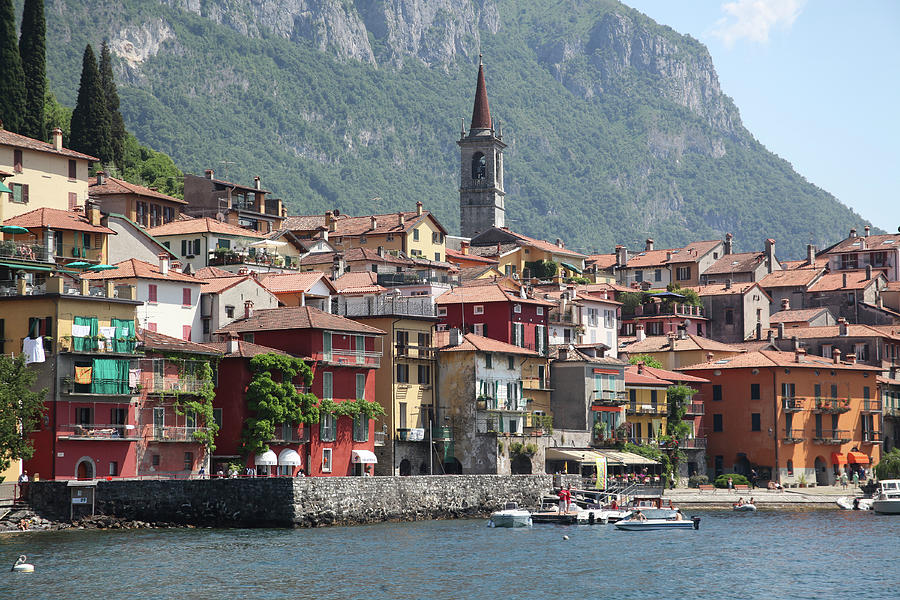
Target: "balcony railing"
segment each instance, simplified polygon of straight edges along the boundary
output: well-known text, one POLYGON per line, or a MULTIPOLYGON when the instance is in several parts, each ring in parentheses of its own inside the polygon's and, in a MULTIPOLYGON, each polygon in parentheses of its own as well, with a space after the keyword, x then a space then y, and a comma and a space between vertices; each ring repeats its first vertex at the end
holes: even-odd
POLYGON ((825 413, 831 413, 835 414, 847 412, 849 409, 849 400, 843 399, 833 399, 815 398, 814 412, 825 413))
POLYGON ((478 410, 495 411, 525 411, 529 399, 525 398, 501 398, 485 395, 481 395, 476 398, 476 407, 478 410))
POLYGON ((296 444, 307 443, 310 439, 310 427, 304 427, 300 428, 293 426, 276 426, 274 436, 268 441, 275 443, 296 444))
POLYGON ((783 397, 782 400, 783 408, 785 412, 795 412, 800 411, 804 409, 805 399, 801 398, 791 397, 783 397))
POLYGON ((803 441, 805 438, 803 429, 785 429, 784 443, 797 443, 803 441))
POLYGON ((98 248, 86 248, 78 246, 65 245, 54 248, 54 256, 59 260, 82 260, 92 262, 99 262, 103 260, 102 249, 98 248))
POLYGON ((194 434, 200 432, 206 432, 208 428, 202 427, 174 427, 164 426, 158 427, 154 426, 153 431, 153 439, 158 442, 196 442, 194 434))
POLYGON ((136 351, 136 338, 108 339, 94 339, 89 336, 64 336, 61 340, 60 348, 61 352, 80 353, 103 354, 134 354, 136 351))
POLYGON ((592 403, 599 405, 614 406, 620 406, 628 402, 628 394, 626 391, 606 390, 594 390, 592 394, 592 403))
POLYGON ((662 303, 648 303, 635 306, 633 313, 623 313, 622 319, 631 319, 639 317, 658 316, 674 316, 703 317, 703 307, 685 304, 670 302, 664 302, 662 303))
POLYGON ((707 446, 707 438, 703 437, 695 437, 693 438, 683 438, 679 440, 679 447, 683 449, 705 449, 707 446))
POLYGON ((627 414, 640 415, 656 415, 667 414, 667 408, 666 404, 659 404, 655 405, 649 404, 636 404, 627 406, 627 414))
POLYGON ((211 251, 207 262, 211 266, 244 265, 255 265, 279 269, 295 270, 299 269, 298 259, 294 257, 240 251, 220 252, 211 251))
POLYGON ((201 391, 204 381, 192 377, 186 378, 174 376, 169 377, 154 375, 152 378, 144 379, 144 383, 147 387, 147 393, 152 395, 184 393, 191 394, 195 394, 201 391))
POLYGON ((351 350, 335 349, 329 352, 325 352, 315 353, 314 358, 329 364, 344 366, 354 366, 368 368, 379 368, 382 352, 366 352, 351 350))
POLYGON ((849 442, 851 438, 849 430, 833 429, 825 429, 816 432, 813 439, 814 443, 825 444, 840 444, 849 442))
POLYGON ((881 413, 883 410, 883 402, 879 400, 863 400, 862 407, 862 412, 873 413, 881 413))
POLYGON ((25 243, 18 242, 11 240, 0 241, 0 259, 13 259, 38 262, 53 262, 45 246, 41 244, 25 243))
POLYGON ((347 303, 340 307, 337 313, 351 318, 356 317, 401 315, 408 316, 425 316, 432 317, 436 316, 436 309, 432 298, 428 296, 407 297, 399 296, 387 296, 389 297, 367 298, 366 301, 347 303))
POLYGON ((690 403, 685 406, 685 416, 697 416, 705 414, 705 403, 690 403))
POLYGON ((61 378, 61 393, 65 395, 104 396, 132 396, 138 393, 136 390, 129 387, 129 381, 126 379, 115 379, 92 377, 90 383, 82 384, 76 382, 75 377, 71 376, 66 376, 61 378))
POLYGON ((883 443, 883 431, 863 431, 862 438, 863 443, 883 443))
POLYGON ((85 440, 94 441, 98 440, 107 441, 138 441, 140 438, 137 428, 134 424, 58 424, 57 429, 60 439, 75 440, 85 440))

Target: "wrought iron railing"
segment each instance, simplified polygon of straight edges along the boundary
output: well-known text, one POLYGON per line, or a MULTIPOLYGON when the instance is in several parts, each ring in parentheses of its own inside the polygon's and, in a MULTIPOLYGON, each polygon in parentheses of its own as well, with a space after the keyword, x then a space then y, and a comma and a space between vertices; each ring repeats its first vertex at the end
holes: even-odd
POLYGON ((154 426, 153 431, 153 440, 160 442, 194 442, 196 439, 194 433, 206 432, 207 428, 203 427, 184 427, 154 426))
POLYGON ((822 444, 838 444, 845 443, 850 441, 850 434, 849 430, 835 429, 824 429, 816 431, 813 440, 814 442, 822 444))

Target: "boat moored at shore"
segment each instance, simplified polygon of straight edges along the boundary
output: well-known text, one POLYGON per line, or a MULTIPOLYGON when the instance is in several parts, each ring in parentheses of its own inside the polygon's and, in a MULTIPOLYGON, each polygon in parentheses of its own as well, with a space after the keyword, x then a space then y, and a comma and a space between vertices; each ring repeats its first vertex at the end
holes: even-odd
POLYGON ((879 485, 879 490, 876 496, 874 497, 872 506, 874 511, 879 514, 892 514, 890 515, 900 514, 900 480, 882 480, 879 485))

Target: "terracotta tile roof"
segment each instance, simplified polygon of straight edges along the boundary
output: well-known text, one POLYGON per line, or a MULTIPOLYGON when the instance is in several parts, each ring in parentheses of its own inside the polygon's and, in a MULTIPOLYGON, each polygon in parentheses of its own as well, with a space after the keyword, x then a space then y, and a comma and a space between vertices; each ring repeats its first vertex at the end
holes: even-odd
POLYGON ((179 219, 164 225, 148 229, 149 234, 156 237, 176 235, 203 233, 211 233, 256 238, 264 238, 265 236, 255 231, 227 223, 208 217, 194 218, 179 219))
MULTIPOLYGON (((82 279, 93 280, 106 280, 135 278, 174 281, 201 285, 207 282, 193 276, 178 272, 170 268, 167 275, 161 274, 158 264, 152 264, 133 258, 114 264, 118 268, 97 272, 86 272, 81 275, 82 279)), ((206 291, 205 287, 202 291, 206 291)))
POLYGON ((576 290, 580 293, 582 292, 595 293, 599 292, 630 293, 637 291, 641 291, 616 284, 606 283, 593 283, 591 284, 585 284, 576 286, 576 290))
POLYGON ((536 352, 517 346, 500 341, 470 333, 464 336, 461 344, 457 346, 450 346, 448 331, 435 332, 433 340, 435 345, 441 352, 456 351, 476 351, 514 354, 530 356, 540 356, 536 352))
POLYGON ((783 269, 788 270, 811 268, 821 268, 827 266, 828 262, 827 258, 825 259, 817 259, 811 264, 805 260, 787 260, 779 261, 783 269))
POLYGON ((638 373, 638 369, 637 365, 631 365, 625 368, 624 379, 625 385, 644 385, 666 387, 673 385, 674 381, 672 380, 661 378, 649 373, 638 373))
POLYGON ((764 288, 799 287, 807 287, 823 273, 823 269, 819 268, 810 268, 808 269, 797 269, 777 271, 766 275, 759 283, 764 288))
POLYGON ((333 281, 334 286, 338 293, 343 295, 366 294, 379 294, 388 290, 377 283, 377 275, 370 271, 364 271, 362 272, 348 272, 333 281))
POLYGON ((874 271, 872 279, 867 279, 865 270, 858 270, 854 271, 842 271, 825 274, 808 288, 810 292, 815 292, 864 289, 870 285, 878 279, 878 270, 874 271), (844 286, 844 279, 845 275, 848 283, 844 286))
POLYGON ((198 269, 194 275, 196 277, 200 279, 209 279, 221 277, 234 277, 236 274, 214 266, 209 266, 198 269))
POLYGON ((571 345, 562 344, 558 345, 550 345, 549 350, 549 357, 552 361, 567 362, 587 362, 595 364, 600 364, 618 367, 622 367, 628 364, 624 361, 611 357, 602 357, 592 356, 581 349, 583 347, 596 346, 596 344, 586 345, 571 345), (560 358, 560 351, 566 351, 567 356, 563 359, 560 358))
MULTIPOLYGON (((474 303, 479 302, 496 302, 500 301, 533 304, 544 306, 555 306, 555 303, 531 298, 521 299, 518 294, 512 293, 497 283, 492 282, 487 285, 468 285, 455 288, 444 293, 435 300, 436 304, 474 303)), ((473 283, 480 280, 473 280, 469 283, 473 283)))
POLYGON ((307 329, 327 330, 374 335, 383 335, 385 331, 336 315, 330 314, 315 308, 307 306, 293 306, 256 310, 250 318, 241 318, 217 330, 215 334, 225 334, 232 331, 237 332, 246 332, 280 330, 307 329))
POLYGON ((587 258, 587 255, 570 250, 547 241, 534 238, 503 228, 504 231, 516 237, 524 243, 519 245, 528 245, 544 251, 550 253, 570 256, 582 259, 587 258))
POLYGON ((32 229, 44 229, 48 228, 73 231, 79 231, 91 233, 103 233, 115 236, 115 231, 104 226, 91 225, 90 221, 83 213, 49 208, 39 208, 3 221, 3 225, 14 225, 32 229))
POLYGON ((794 322, 808 322, 829 310, 821 306, 820 308, 804 309, 781 311, 775 313, 770 316, 769 320, 771 324, 794 322))
POLYGON ((229 277, 222 277, 208 278, 204 279, 206 284, 202 289, 202 293, 210 293, 217 294, 243 282, 249 280, 255 284, 265 288, 257 279, 249 275, 233 275, 229 277))
POLYGON ((689 262, 694 262, 711 251, 723 241, 720 240, 709 240, 703 241, 693 242, 678 250, 678 252, 673 252, 672 258, 667 262, 673 264, 689 262))
POLYGON ((738 342, 733 342, 731 345, 744 352, 747 352, 763 350, 779 350, 779 348, 766 339, 758 340, 752 339, 754 340, 746 340, 738 342))
POLYGON ((625 267, 632 268, 661 267, 667 264, 669 254, 678 249, 661 249, 663 250, 642 251, 635 255, 629 257, 625 267))
MULTIPOLYGON (((824 339, 844 337, 868 337, 891 338, 900 341, 900 327, 882 326, 874 326, 858 324, 847 324, 847 336, 840 336, 840 325, 834 325, 793 328, 786 330, 785 337, 792 337, 796 336, 799 339, 824 339)), ((772 331, 778 331, 773 328, 772 331)))
POLYGON ((750 252, 746 253, 729 254, 722 257, 710 266, 703 274, 708 275, 720 274, 727 275, 734 273, 745 273, 750 272, 765 261, 766 256, 764 252, 750 252))
POLYGON ((771 298, 759 284, 755 282, 742 282, 738 283, 733 283, 729 289, 725 284, 713 284, 693 287, 700 297, 711 296, 735 295, 738 294, 745 295, 755 288, 757 289, 771 301, 771 298))
POLYGON ((224 180, 212 178, 205 177, 203 178, 221 186, 232 188, 236 188, 243 191, 256 192, 264 194, 268 194, 268 191, 251 186, 246 186, 232 182, 224 180))
POLYGON ((509 243, 504 243, 481 246, 470 246, 468 256, 481 257, 499 257, 518 250, 520 247, 517 243, 507 242, 509 243))
POLYGON ((252 358, 261 354, 275 354, 285 356, 291 356, 290 354, 281 350, 272 348, 241 340, 236 340, 238 347, 236 353, 228 353, 228 342, 207 342, 203 344, 217 351, 225 357, 230 358, 240 357, 243 358, 252 358))
POLYGON ((642 251, 629 258, 626 264, 627 268, 638 268, 657 267, 669 264, 677 264, 696 261, 722 243, 720 240, 710 240, 694 242, 682 248, 665 249, 646 251, 642 251))
POLYGON ((33 150, 55 154, 71 158, 80 159, 95 162, 99 161, 98 158, 72 150, 65 148, 57 151, 52 144, 24 136, 2 129, 0 129, 0 145, 4 145, 33 150))
POLYGON ((833 254, 866 251, 884 251, 900 246, 900 234, 889 234, 849 237, 839 242, 827 250, 827 254, 833 254), (865 247, 862 246, 864 241, 865 247))
MULTIPOLYGON (((697 377, 674 371, 656 368, 644 365, 643 369, 644 373, 662 380, 667 380, 674 383, 678 382, 697 383, 708 383, 709 380, 699 377, 697 377)), ((633 365, 627 368, 636 370, 636 365, 633 365)))
POLYGON ((416 211, 401 211, 396 213, 392 213, 352 217, 348 217, 336 221, 336 230, 329 235, 338 236, 382 235, 405 232, 410 230, 429 217, 442 233, 447 233, 437 220, 433 217, 429 211, 423 211, 422 215, 418 215, 416 211), (376 227, 372 229, 371 220, 374 216, 376 221, 376 227), (400 214, 403 214, 403 225, 400 224, 400 214))
POLYGON ((581 299, 592 301, 600 302, 608 304, 620 305, 623 303, 614 300, 614 294, 609 294, 609 298, 607 298, 601 293, 579 292, 576 300, 581 299))
POLYGON ((322 282, 332 291, 336 291, 334 286, 325 273, 316 271, 311 272, 291 273, 276 273, 268 274, 260 278, 261 285, 272 293, 307 292, 317 283, 322 282))
POLYGON ((129 194, 158 199, 180 204, 188 204, 185 200, 179 199, 149 188, 122 180, 107 176, 104 185, 98 185, 96 177, 89 179, 89 196, 122 195, 129 194))
POLYGON ((466 267, 460 268, 459 273, 460 281, 464 282, 477 279, 486 272, 494 272, 495 275, 499 273, 493 265, 483 265, 485 266, 466 267))
MULTIPOLYGON (((294 231, 314 231, 321 228, 326 228, 325 214, 319 215, 310 215, 288 216, 282 223, 282 228, 294 231)), ((333 217, 338 220, 348 218, 346 215, 341 214, 333 217)))
POLYGON ((145 350, 152 350, 213 355, 221 354, 222 353, 210 345, 197 343, 176 338, 157 332, 146 329, 139 329, 136 335, 143 343, 145 350))
MULTIPOLYGON (((675 339, 675 351, 704 350, 726 352, 739 352, 741 350, 732 345, 726 344, 707 338, 691 334, 687 334, 685 339, 675 339)), ((667 336, 649 336, 641 341, 636 341, 623 350, 632 355, 648 352, 655 352, 668 350, 669 346, 669 340, 667 336)))
POLYGON ((778 367, 797 368, 805 368, 855 371, 880 371, 880 368, 857 363, 853 364, 841 363, 835 364, 833 359, 802 354, 798 363, 797 356, 794 352, 788 352, 762 350, 754 351, 678 369, 680 371, 688 371, 706 369, 726 369, 778 367))
POLYGON ((448 261, 453 262, 456 260, 460 260, 483 263, 484 264, 498 264, 497 260, 475 254, 463 254, 462 252, 454 250, 450 248, 446 248, 445 253, 448 261))
POLYGON ((601 254, 589 255, 585 260, 586 266, 594 266, 601 270, 613 267, 616 263, 616 254, 601 254))
POLYGON ((404 256, 396 256, 386 252, 383 257, 375 251, 367 248, 361 248, 357 247, 335 252, 328 252, 314 253, 306 256, 300 259, 300 264, 306 266, 320 264, 330 264, 334 262, 335 254, 342 254, 346 263, 350 264, 358 262, 372 262, 386 264, 393 264, 407 266, 411 266, 415 263, 404 256))

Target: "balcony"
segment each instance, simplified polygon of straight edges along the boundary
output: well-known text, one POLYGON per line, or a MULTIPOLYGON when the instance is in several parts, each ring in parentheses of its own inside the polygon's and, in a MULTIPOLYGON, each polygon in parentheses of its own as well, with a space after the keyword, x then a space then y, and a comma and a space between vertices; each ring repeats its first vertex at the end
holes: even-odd
POLYGON ((126 441, 131 442, 141 440, 135 424, 57 424, 57 431, 60 440, 79 441, 126 441))
POLYGON ((102 248, 87 248, 79 246, 62 245, 54 248, 54 256, 58 261, 67 260, 81 260, 89 262, 94 262, 98 263, 103 261, 102 248))
POLYGON ((309 427, 305 427, 286 425, 276 425, 275 433, 269 441, 276 444, 303 444, 310 441, 310 431, 309 427))
POLYGON ((883 402, 879 400, 872 400, 864 399, 861 408, 862 412, 869 413, 883 413, 883 402))
POLYGON ((452 427, 448 426, 436 426, 432 428, 432 441, 453 441, 453 432, 452 427))
POLYGON ((395 356, 398 358, 417 359, 426 360, 435 360, 435 355, 433 347, 421 346, 414 344, 395 344, 395 356))
POLYGON ((805 399, 801 398, 791 397, 783 397, 782 402, 783 410, 786 412, 797 412, 803 410, 805 403, 805 399))
POLYGON ((377 273, 377 283, 383 287, 392 288, 409 285, 446 284, 459 285, 459 277, 447 275, 431 275, 424 271, 406 271, 398 273, 377 273))
POLYGON ((0 260, 5 259, 10 259, 35 262, 53 262, 52 258, 49 254, 45 245, 41 244, 26 243, 22 243, 11 240, 0 241, 0 260))
POLYGON ((370 352, 340 349, 334 349, 329 352, 324 352, 314 353, 313 358, 321 361, 327 364, 338 366, 347 366, 365 368, 374 368, 376 369, 380 367, 381 352, 370 352))
POLYGON ((400 296, 389 296, 385 297, 367 297, 364 302, 345 303, 336 313, 349 318, 375 316, 413 316, 436 317, 436 308, 431 297, 427 296, 406 297, 400 296))
POLYGON ((196 442, 195 433, 206 433, 207 427, 184 427, 154 426, 153 431, 153 441, 160 442, 196 442))
POLYGON ((119 339, 102 339, 99 335, 95 338, 90 336, 61 336, 60 352, 86 354, 136 354, 137 337, 133 336, 119 339))
POLYGON ((831 399, 815 398, 814 412, 820 413, 839 414, 849 411, 849 399, 831 399))
POLYGON ((196 394, 201 391, 204 381, 191 377, 182 377, 174 376, 168 377, 155 374, 150 378, 143 378, 142 382, 146 389, 147 395, 165 395, 188 394, 196 394))
POLYGON ((883 442, 883 431, 863 431, 862 436, 862 442, 868 444, 879 444, 883 442))
POLYGON ((830 430, 821 430, 816 432, 812 442, 819 444, 840 444, 847 443, 851 440, 849 430, 832 429, 830 430))
POLYGON ((784 439, 783 437, 783 442, 788 444, 795 443, 799 443, 805 440, 803 429, 786 429, 784 439))
POLYGON ((684 449, 705 449, 707 446, 707 438, 703 437, 696 437, 694 438, 683 438, 679 440, 679 448, 684 449))
POLYGON ((626 412, 631 415, 667 415, 667 406, 664 404, 651 405, 653 404, 632 404, 627 407, 626 412))
POLYGON ((614 448, 630 441, 633 441, 637 438, 628 438, 628 437, 615 434, 598 435, 594 433, 591 438, 590 446, 598 448, 614 448))
POLYGON ((295 257, 283 256, 267 253, 253 249, 245 250, 232 250, 219 248, 209 253, 208 266, 247 265, 258 266, 280 270, 299 270, 299 259, 295 257))
POLYGON ((621 406, 628 403, 628 394, 626 391, 608 390, 593 390, 591 398, 592 404, 600 406, 621 406))
POLYGON ((396 431, 398 441, 407 442, 421 442, 425 441, 425 430, 420 428, 398 428, 396 431))
POLYGON ((674 316, 697 317, 703 317, 703 307, 686 304, 671 302, 652 302, 635 306, 633 313, 623 313, 622 319, 627 320, 644 317, 659 316, 674 316))
POLYGON ((685 416, 701 416, 705 414, 705 403, 695 403, 697 402, 685 405, 685 416))
POLYGON ((61 387, 61 392, 63 395, 74 396, 109 397, 130 396, 135 396, 138 392, 129 387, 129 381, 126 379, 92 377, 90 383, 83 384, 77 383, 74 376, 65 376, 60 379, 61 387))

